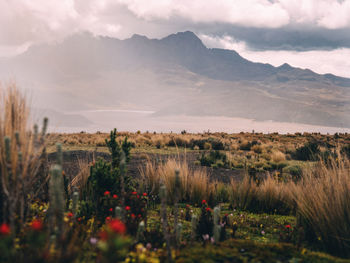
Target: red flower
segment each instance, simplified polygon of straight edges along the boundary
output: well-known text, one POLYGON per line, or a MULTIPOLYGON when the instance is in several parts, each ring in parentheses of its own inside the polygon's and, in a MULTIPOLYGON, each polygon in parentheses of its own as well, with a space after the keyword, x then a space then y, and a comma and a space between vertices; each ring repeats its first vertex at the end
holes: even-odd
POLYGON ((135 214, 132 213, 131 216, 134 220, 135 216, 136 218, 135 214))
POLYGON ((124 234, 126 230, 126 228, 124 224, 124 223, 117 219, 113 219, 109 224, 108 227, 109 225, 110 230, 114 232, 115 233, 120 234, 124 234))
POLYGON ((289 224, 285 226, 287 229, 290 229, 291 227, 289 224))
POLYGON ((70 218, 73 217, 73 213, 70 212, 66 215, 70 218))
POLYGON ((207 203, 206 200, 203 199, 202 202, 202 204, 206 204, 207 203))
POLYGON ((190 208, 190 205, 188 204, 186 204, 186 208, 190 208))
POLYGON ((41 231, 43 227, 42 221, 39 219, 34 219, 31 224, 31 228, 35 231, 41 231))
POLYGON ((78 220, 76 221, 81 222, 82 218, 80 217, 76 219, 78 220))
POLYGON ((141 218, 141 214, 138 214, 138 217, 141 218))
POLYGON ((147 193, 143 193, 143 196, 147 196, 147 193))
POLYGON ((125 209, 125 210, 129 211, 130 210, 130 206, 126 206, 125 209))
POLYGON ((99 232, 99 236, 101 240, 105 240, 104 241, 108 239, 108 233, 107 232, 103 230, 104 231, 99 232))
POLYGON ((109 217, 106 217, 106 220, 107 222, 111 220, 111 217, 107 216, 109 217))
POLYGON ((131 193, 134 195, 136 195, 138 193, 135 191, 131 193))
POLYGON ((9 235, 11 232, 9 225, 5 223, 3 223, 2 225, 1 223, 0 230, 0 235, 9 235))
POLYGON ((210 212, 211 210, 208 206, 206 209, 207 212, 210 212))
POLYGON ((112 212, 113 212, 113 208, 110 208, 109 211, 112 212))
POLYGON ((110 192, 109 191, 105 191, 104 194, 104 196, 109 196, 110 194, 110 192))
POLYGON ((138 196, 137 194, 137 198, 140 198, 139 194, 138 196))
POLYGON ((115 193, 113 196, 113 199, 119 198, 118 197, 115 193))

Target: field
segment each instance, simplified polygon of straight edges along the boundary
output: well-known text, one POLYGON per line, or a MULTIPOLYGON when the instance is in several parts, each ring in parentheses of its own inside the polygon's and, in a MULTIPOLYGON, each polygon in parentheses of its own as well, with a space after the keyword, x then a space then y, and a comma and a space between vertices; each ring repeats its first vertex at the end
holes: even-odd
POLYGON ((0 262, 350 262, 350 134, 281 134, 241 133, 237 134, 215 133, 190 134, 184 130, 181 134, 148 132, 126 132, 61 134, 47 133, 48 120, 44 120, 42 125, 29 129, 29 113, 26 98, 13 86, 1 94, 0 133, 0 262))

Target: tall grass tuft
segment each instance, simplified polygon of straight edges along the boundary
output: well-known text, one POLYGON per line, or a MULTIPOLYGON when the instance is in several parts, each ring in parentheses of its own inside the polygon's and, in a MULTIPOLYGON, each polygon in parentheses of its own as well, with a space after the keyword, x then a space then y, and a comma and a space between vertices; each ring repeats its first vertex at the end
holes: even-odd
POLYGON ((204 169, 190 169, 186 161, 179 162, 174 159, 168 159, 165 163, 157 164, 148 160, 144 168, 140 168, 141 180, 140 184, 142 185, 143 190, 148 192, 150 194, 157 194, 162 183, 166 186, 167 191, 168 201, 172 203, 175 198, 175 177, 175 170, 179 170, 180 182, 179 200, 199 205, 203 199, 207 199, 215 189, 212 186, 208 175, 204 169))
POLYGON ((14 227, 15 219, 16 218, 23 223, 28 211, 28 205, 32 200, 38 196, 42 188, 47 182, 47 174, 39 174, 43 160, 42 156, 45 151, 45 142, 48 119, 44 119, 42 130, 38 131, 38 126, 34 126, 33 131, 29 132, 29 109, 26 98, 19 90, 15 84, 10 84, 5 88, 0 86, 0 184, 1 192, 0 198, 1 216, 0 221, 6 222, 10 222, 12 228, 14 227))
POLYGON ((230 185, 231 189, 230 196, 231 203, 233 206, 243 210, 248 210, 254 212, 261 212, 283 214, 289 214, 294 211, 294 208, 291 196, 290 195, 289 185, 293 183, 290 182, 286 183, 280 182, 271 176, 268 175, 259 185, 247 175, 239 182, 232 179, 230 185))
POLYGON ((341 156, 338 151, 338 159, 332 158, 326 163, 320 161, 318 164, 305 170, 301 182, 293 186, 291 190, 292 196, 297 204, 299 223, 304 228, 306 236, 310 241, 318 240, 322 245, 325 250, 336 255, 350 257, 350 161, 346 158, 341 156))

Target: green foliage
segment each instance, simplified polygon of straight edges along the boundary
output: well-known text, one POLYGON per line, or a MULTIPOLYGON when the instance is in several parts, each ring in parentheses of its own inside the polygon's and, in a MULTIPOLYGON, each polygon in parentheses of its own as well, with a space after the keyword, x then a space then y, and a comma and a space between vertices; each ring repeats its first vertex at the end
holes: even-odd
POLYGON ((82 191, 83 194, 84 206, 86 206, 81 209, 90 215, 95 212, 102 221, 105 216, 112 214, 108 211, 112 208, 113 210, 118 203, 110 197, 115 194, 119 196, 121 195, 121 176, 124 176, 124 181, 125 192, 130 192, 134 191, 134 180, 129 176, 125 176, 126 170, 126 166, 122 164, 123 154, 127 163, 130 159, 131 142, 130 144, 126 137, 121 144, 117 142, 117 132, 115 128, 114 130, 110 132, 110 138, 106 140, 106 144, 111 154, 112 159, 111 163, 103 159, 98 159, 96 163, 90 168, 90 174, 86 185, 82 191), (107 196, 106 193, 110 193, 107 196))
POLYGON ((211 210, 208 206, 206 201, 204 199, 202 202, 201 213, 198 221, 197 228, 197 238, 200 239, 204 240, 208 239, 213 236, 213 229, 214 225, 213 218, 211 210))
POLYGON ((307 142, 304 146, 297 148, 294 154, 293 153, 293 158, 297 160, 308 161, 313 161, 317 160, 318 156, 320 153, 320 149, 318 143, 314 141, 310 142, 307 142))
POLYGON ((200 161, 201 166, 206 166, 216 168, 222 167, 226 167, 230 164, 228 164, 226 154, 221 152, 217 150, 213 151, 210 151, 209 154, 202 154, 200 161))

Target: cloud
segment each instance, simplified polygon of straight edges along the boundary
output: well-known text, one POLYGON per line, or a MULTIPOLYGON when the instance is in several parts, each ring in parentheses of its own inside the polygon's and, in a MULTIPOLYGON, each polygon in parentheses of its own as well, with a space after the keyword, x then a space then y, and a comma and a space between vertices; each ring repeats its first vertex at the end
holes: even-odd
MULTIPOLYGON (((145 35, 152 38, 159 38, 180 31, 191 30, 203 37, 210 36, 205 41, 215 43, 219 46, 223 46, 251 54, 260 58, 269 51, 272 57, 276 57, 279 51, 290 51, 285 54, 300 54, 307 56, 312 61, 316 61, 310 54, 315 54, 317 60, 325 54, 337 57, 337 54, 348 55, 347 51, 350 47, 350 0, 200 0, 52 0, 18 0, 14 1, 0 0, 0 56, 10 56, 19 53, 32 44, 55 41, 59 41, 68 36, 81 31, 87 31, 93 34, 119 38, 127 38, 136 33, 145 35)), ((343 56, 343 71, 340 65, 333 68, 343 73, 348 65, 343 56)), ((320 65, 325 71, 328 64, 341 64, 329 57, 330 62, 320 65)))
POLYGON ((231 49, 237 51, 242 57, 255 62, 268 63, 277 66, 287 63, 295 67, 306 68, 310 69, 320 74, 332 73, 341 76, 350 78, 350 60, 344 59, 350 57, 350 48, 342 48, 331 50, 319 50, 301 51, 279 50, 272 50, 258 51, 249 49, 249 48, 245 42, 239 41, 229 36, 218 37, 214 37, 206 35, 200 35, 200 37, 204 43, 209 47, 221 48, 226 49, 231 49))

